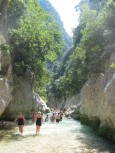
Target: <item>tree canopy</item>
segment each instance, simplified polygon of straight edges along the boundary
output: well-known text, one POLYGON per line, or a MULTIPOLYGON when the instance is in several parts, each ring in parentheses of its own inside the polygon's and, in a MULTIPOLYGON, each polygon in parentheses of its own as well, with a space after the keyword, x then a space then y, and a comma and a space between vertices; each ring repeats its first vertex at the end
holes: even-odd
POLYGON ((115 2, 111 0, 108 0, 105 4, 101 10, 92 9, 85 1, 81 1, 81 3, 77 6, 77 10, 81 11, 79 19, 79 26, 74 29, 73 43, 74 47, 69 50, 64 58, 66 57, 66 61, 64 60, 64 65, 61 65, 61 66, 57 72, 57 76, 52 83, 50 88, 49 93, 51 89, 51 92, 55 98, 59 98, 58 94, 60 93, 60 97, 64 97, 66 94, 66 97, 72 94, 76 94, 80 92, 81 89, 85 83, 92 74, 97 75, 102 72, 104 72, 104 64, 103 64, 107 57, 109 57, 112 52, 114 51, 115 41, 115 36, 114 38, 115 32, 114 30, 115 26, 115 2), (63 75, 59 76, 60 70, 62 70, 62 67, 64 67, 63 75))
POLYGON ((33 72, 38 86, 42 85, 43 87, 45 84, 49 77, 48 71, 46 68, 47 60, 54 61, 60 53, 60 49, 61 50, 63 46, 62 35, 59 27, 51 16, 40 7, 36 0, 11 0, 9 4, 9 12, 8 10, 9 18, 9 37, 10 43, 11 53, 13 68, 14 73, 19 76, 24 76, 29 71, 33 72))

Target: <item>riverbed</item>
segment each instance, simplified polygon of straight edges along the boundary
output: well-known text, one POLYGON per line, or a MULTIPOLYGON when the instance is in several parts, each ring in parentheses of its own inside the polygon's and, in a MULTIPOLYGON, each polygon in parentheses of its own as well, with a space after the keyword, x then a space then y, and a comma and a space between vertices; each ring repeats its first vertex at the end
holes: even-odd
POLYGON ((80 122, 74 121, 76 120, 64 118, 61 123, 53 123, 49 121, 42 124, 41 130, 39 134, 36 136, 35 131, 35 124, 32 125, 31 122, 24 126, 24 133, 21 135, 18 131, 18 127, 15 128, 11 130, 0 130, 0 153, 115 153, 115 145, 111 142, 100 137, 96 135, 92 129, 87 126, 80 124, 80 122))

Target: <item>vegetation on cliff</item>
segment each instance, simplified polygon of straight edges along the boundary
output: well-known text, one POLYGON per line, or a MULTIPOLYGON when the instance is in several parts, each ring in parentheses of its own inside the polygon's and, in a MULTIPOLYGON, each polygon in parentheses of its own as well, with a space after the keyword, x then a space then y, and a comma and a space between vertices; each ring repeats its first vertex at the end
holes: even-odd
POLYGON ((104 71, 104 63, 107 57, 109 57, 112 52, 114 52, 115 42, 115 29, 114 31, 115 25, 115 2, 111 0, 108 0, 103 7, 103 9, 99 11, 95 10, 91 8, 90 7, 85 1, 81 1, 81 3, 76 8, 76 10, 80 10, 81 11, 79 19, 79 26, 75 28, 74 33, 73 39, 74 45, 66 54, 63 60, 63 64, 61 65, 59 69, 56 73, 50 87, 49 88, 49 93, 50 97, 51 95, 57 99, 64 97, 66 98, 70 95, 79 93, 84 84, 92 74, 98 75, 99 73, 104 71))
MULTIPOLYGON (((109 55, 114 51, 115 43, 115 33, 114 29, 115 25, 115 2, 111 0, 108 0, 100 11, 97 7, 92 7, 83 0, 82 0, 80 4, 76 7, 76 11, 79 10, 81 11, 79 19, 79 26, 74 29, 73 43, 73 47, 68 50, 64 54, 63 60, 54 67, 53 68, 53 77, 49 86, 48 87, 48 94, 58 99, 62 97, 66 99, 67 96, 79 93, 84 84, 92 74, 98 75, 99 73, 104 71, 104 62, 109 55)), ((53 17, 45 10, 49 11, 47 6, 50 6, 47 0, 43 2, 44 1, 28 0, 13 0, 9 2, 8 16, 9 38, 9 42, 10 46, 6 46, 5 44, 1 44, 2 50, 10 51, 12 60, 13 72, 18 76, 25 76, 29 73, 36 81, 37 90, 39 93, 44 90, 46 92, 45 88, 46 84, 50 78, 50 75, 46 67, 47 61, 51 61, 50 65, 52 61, 56 59, 60 52, 63 48, 63 39, 61 30, 54 20, 55 17, 53 17)), ((114 62, 110 67, 114 68, 114 62)), ((55 12, 53 8, 51 12, 55 12)), ((94 6, 98 5, 94 3, 94 6)))
POLYGON ((48 0, 38 0, 39 3, 43 8, 45 10, 51 14, 58 25, 59 25, 63 35, 62 35, 64 42, 64 47, 63 52, 67 52, 66 51, 68 48, 69 47, 72 45, 72 39, 67 33, 65 30, 63 23, 61 20, 59 15, 55 8, 54 8, 48 0))
POLYGON ((34 80, 36 80, 37 89, 39 93, 40 94, 42 90, 45 90, 45 86, 50 77, 50 75, 46 67, 47 60, 52 61, 58 57, 59 55, 63 45, 62 36, 61 32, 59 27, 51 16, 47 12, 43 10, 37 2, 36 0, 11 0, 9 4, 8 16, 9 20, 8 22, 9 28, 9 38, 11 55, 12 59, 13 71, 17 76, 26 76, 29 72, 31 75, 34 74, 34 80))
POLYGON ((47 67, 51 72, 51 73, 55 75, 55 74, 57 70, 60 66, 63 60, 63 57, 66 52, 68 49, 69 48, 71 47, 72 43, 72 39, 65 30, 63 23, 61 20, 61 19, 57 11, 56 10, 49 1, 50 0, 38 0, 38 2, 43 9, 52 15, 53 18, 60 27, 60 29, 62 33, 62 38, 64 43, 63 46, 62 50, 62 54, 60 54, 59 58, 56 60, 52 62, 47 61, 49 62, 48 63, 47 67))

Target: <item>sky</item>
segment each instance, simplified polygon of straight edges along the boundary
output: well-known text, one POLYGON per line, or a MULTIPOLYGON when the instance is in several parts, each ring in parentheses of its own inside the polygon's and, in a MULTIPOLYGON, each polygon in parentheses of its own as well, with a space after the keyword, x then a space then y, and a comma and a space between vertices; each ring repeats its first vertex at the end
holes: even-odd
POLYGON ((64 25, 64 27, 66 31, 69 35, 72 35, 72 29, 73 29, 78 25, 78 21, 79 13, 75 11, 75 6, 81 1, 79 0, 49 0, 52 5, 53 5, 59 14, 60 17, 64 25))

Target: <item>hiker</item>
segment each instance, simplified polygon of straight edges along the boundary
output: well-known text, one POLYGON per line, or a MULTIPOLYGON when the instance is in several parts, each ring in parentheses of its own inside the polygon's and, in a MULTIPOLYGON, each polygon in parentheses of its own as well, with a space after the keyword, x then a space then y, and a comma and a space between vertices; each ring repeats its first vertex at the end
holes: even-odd
POLYGON ((59 123, 60 119, 60 113, 56 113, 55 117, 56 119, 56 123, 59 123))
POLYGON ((43 114, 42 116, 41 112, 36 112, 35 118, 36 120, 36 135, 40 132, 41 124, 42 126, 43 114))
POLYGON ((21 112, 19 112, 19 114, 15 120, 14 119, 14 124, 17 120, 19 130, 21 133, 22 135, 23 131, 23 128, 26 121, 24 116, 23 116, 21 112))

